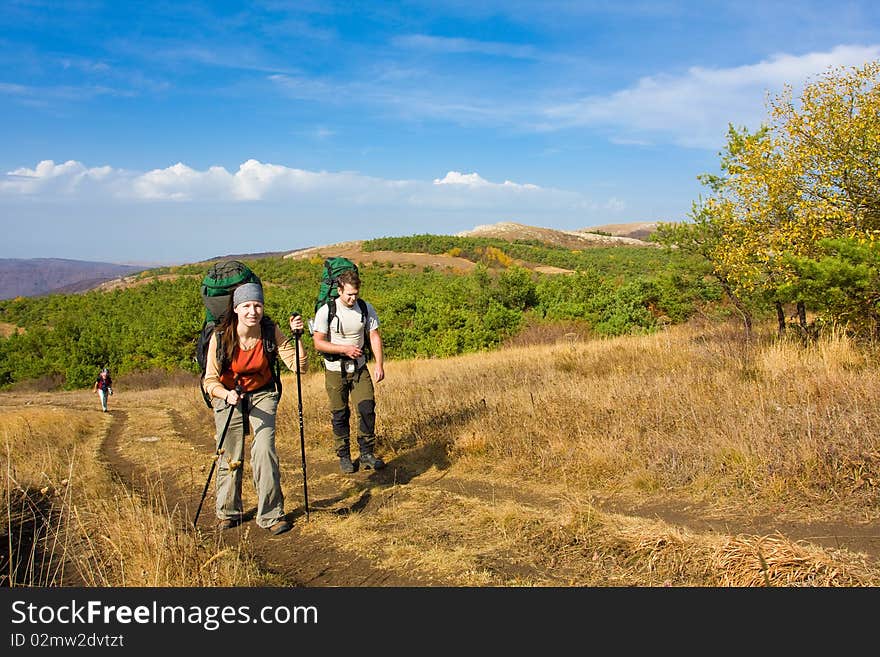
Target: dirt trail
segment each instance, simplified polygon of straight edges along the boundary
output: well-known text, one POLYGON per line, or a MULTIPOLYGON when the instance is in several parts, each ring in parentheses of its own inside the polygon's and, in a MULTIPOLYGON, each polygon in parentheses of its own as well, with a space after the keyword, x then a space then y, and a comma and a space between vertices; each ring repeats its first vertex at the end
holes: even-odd
MULTIPOLYGON (((254 555, 265 570, 275 574, 291 586, 407 586, 444 585, 443 581, 415 577, 410 573, 387 572, 363 557, 303 532, 306 520, 302 499, 301 458, 292 445, 279 441, 279 455, 286 466, 284 474, 288 513, 287 518, 293 525, 291 532, 275 537, 257 527, 253 520, 255 508, 246 509, 244 524, 223 533, 223 541, 233 545, 246 534, 254 555)), ((326 454, 312 453, 306 458, 309 481, 310 515, 329 513, 342 517, 352 513, 375 514, 377 510, 369 503, 377 489, 400 485, 444 491, 476 501, 495 503, 509 501, 527 507, 559 510, 562 501, 551 494, 455 474, 448 468, 430 476, 408 465, 406 458, 390 463, 385 471, 354 474, 348 481, 359 493, 343 497, 339 492, 337 462, 326 454)), ((767 517, 735 522, 710 516, 710 511, 671 502, 635 505, 612 499, 596 499, 593 504, 607 512, 658 520, 693 531, 735 535, 766 535, 781 534, 793 540, 802 540, 826 547, 864 553, 874 559, 880 559, 880 526, 819 523, 792 523, 767 517)), ((128 419, 127 412, 116 411, 103 448, 109 466, 129 486, 142 489, 149 472, 125 456, 120 444, 128 419)), ((197 419, 174 410, 166 410, 177 437, 195 448, 195 452, 207 455, 213 451, 213 426, 208 412, 197 419)), ((193 517, 199 501, 204 479, 200 483, 183 490, 167 479, 164 492, 170 507, 179 506, 185 519, 193 517)), ((199 530, 206 533, 214 532, 213 484, 205 500, 199 520, 199 530)), ((512 562, 505 564, 503 557, 492 567, 513 577, 523 575, 522 567, 512 562)), ((246 479, 244 489, 250 488, 250 481, 246 479)))
MULTIPOLYGON (((245 510, 244 522, 236 528, 223 532, 222 541, 229 545, 237 544, 246 534, 249 548, 262 569, 277 576, 287 586, 421 586, 430 582, 377 568, 367 560, 357 555, 318 541, 314 538, 303 534, 302 527, 306 520, 303 507, 288 512, 285 517, 294 525, 291 531, 279 536, 273 536, 253 523, 254 507, 245 510)), ((145 496, 154 475, 149 469, 127 457, 122 444, 129 422, 128 412, 122 410, 111 410, 113 420, 100 450, 113 474, 127 486, 145 496)), ((190 529, 189 520, 195 516, 204 484, 183 490, 169 478, 163 478, 163 494, 169 508, 180 509, 181 517, 188 520, 186 530, 190 529)), ((197 426, 174 410, 166 410, 179 439, 192 442, 199 452, 210 454, 212 450, 210 415, 206 415, 208 426, 197 426)), ((213 512, 213 478, 199 516, 198 529, 204 533, 216 533, 216 519, 213 512)), ((319 505, 328 492, 319 488, 312 493, 317 496, 312 504, 319 505)), ((245 480, 245 489, 251 483, 245 480)))
MULTIPOLYGON (((117 480, 146 499, 159 481, 167 508, 177 510, 184 531, 192 531, 191 521, 198 506, 214 450, 212 416, 200 402, 168 403, 172 393, 160 392, 114 396, 100 449, 101 457, 117 480)), ((421 447, 390 461, 386 470, 361 472, 351 476, 341 475, 329 449, 306 447, 311 521, 331 517, 345 523, 348 517, 369 523, 381 524, 383 504, 421 492, 436 496, 451 495, 466 508, 508 502, 550 517, 563 514, 567 503, 550 487, 489 481, 446 461, 444 456, 421 447)), ((235 545, 243 541, 259 565, 287 586, 441 586, 458 585, 442 575, 421 574, 406 569, 388 570, 377 561, 347 549, 344 541, 327 532, 311 530, 303 505, 301 461, 298 440, 291 440, 290 425, 279 427, 278 445, 290 532, 277 537, 258 527, 253 520, 252 485, 247 469, 243 489, 246 508, 244 523, 218 537, 223 544, 235 545)), ((590 504, 602 511, 664 522, 699 533, 766 536, 779 533, 795 541, 807 541, 815 545, 861 553, 874 562, 880 560, 880 526, 876 523, 793 523, 781 518, 749 518, 732 520, 711 515, 713 511, 669 500, 647 504, 626 503, 623 499, 590 497, 590 504)), ((555 570, 552 564, 525 565, 522 558, 495 552, 486 554, 484 563, 502 581, 537 581, 566 586, 565 574, 555 570)), ((28 396, 2 395, 0 405, 47 403, 86 412, 100 412, 83 393, 62 393, 31 401, 28 396)), ((218 538, 213 511, 213 480, 199 516, 198 531, 211 541, 218 538)))

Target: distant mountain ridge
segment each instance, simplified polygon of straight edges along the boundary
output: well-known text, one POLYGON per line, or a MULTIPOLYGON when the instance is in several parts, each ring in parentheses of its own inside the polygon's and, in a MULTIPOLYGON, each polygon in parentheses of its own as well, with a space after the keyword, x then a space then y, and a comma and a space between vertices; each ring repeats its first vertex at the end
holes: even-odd
MULTIPOLYGON (((131 275, 156 267, 51 258, 14 259, 0 259, 0 299, 56 293, 76 293, 93 289, 112 290, 138 283, 131 275)), ((456 233, 462 237, 490 237, 512 241, 526 239, 538 240, 547 244, 575 249, 603 246, 626 246, 659 247, 656 243, 645 241, 656 230, 657 222, 636 222, 589 227, 575 230, 561 230, 510 222, 499 222, 495 224, 475 226, 472 230, 456 233)), ((198 261, 199 264, 226 259, 245 259, 276 256, 287 258, 303 258, 323 254, 343 255, 359 262, 378 260, 389 262, 405 262, 422 266, 451 267, 465 272, 473 266, 473 262, 443 254, 431 255, 394 252, 364 252, 361 247, 363 240, 302 248, 289 251, 271 251, 242 254, 228 254, 198 261)), ((564 273, 568 270, 545 266, 533 266, 534 270, 549 273, 564 273)), ((162 275, 173 278, 178 275, 172 273, 162 275)))
POLYGON ((53 258, 34 258, 28 259, 8 258, 0 258, 0 299, 10 299, 19 296, 38 296, 53 293, 74 293, 91 289, 109 280, 142 271, 148 268, 143 266, 53 258))

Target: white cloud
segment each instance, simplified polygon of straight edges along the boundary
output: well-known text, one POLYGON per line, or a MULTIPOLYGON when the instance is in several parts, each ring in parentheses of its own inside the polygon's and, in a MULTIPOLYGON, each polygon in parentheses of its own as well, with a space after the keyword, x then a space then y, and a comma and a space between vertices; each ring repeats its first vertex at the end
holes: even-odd
POLYGON ((338 101, 342 98, 348 98, 352 96, 353 84, 339 82, 335 85, 332 81, 315 78, 310 78, 304 75, 291 73, 285 74, 277 73, 266 76, 269 80, 283 90, 289 97, 307 100, 317 100, 325 102, 338 101))
POLYGON ((625 201, 622 200, 615 197, 610 197, 602 206, 602 208, 616 214, 622 213, 626 209, 627 205, 625 201))
POLYGON ((152 170, 138 177, 134 182, 132 190, 135 196, 146 199, 157 199, 186 200, 190 198, 193 189, 203 183, 206 177, 180 162, 168 168, 152 170))
POLYGON ((484 41, 454 37, 440 37, 428 35, 414 34, 394 38, 393 43, 398 46, 418 50, 431 52, 461 54, 468 54, 472 53, 515 58, 533 59, 538 57, 538 52, 534 47, 527 45, 520 45, 502 42, 484 41))
POLYGON ((678 145, 705 148, 717 148, 724 142, 728 123, 755 129, 766 119, 766 94, 777 95, 788 83, 797 92, 804 82, 823 73, 831 66, 863 66, 866 62, 880 58, 880 45, 865 46, 839 46, 829 51, 800 55, 779 54, 755 64, 725 69, 691 68, 683 75, 663 74, 642 78, 633 86, 606 96, 590 96, 576 102, 549 107, 544 111, 555 127, 594 126, 609 128, 616 133, 613 138, 618 143, 629 141, 643 142, 647 139, 671 140, 678 145))
POLYGON ((254 201, 267 200, 285 192, 291 194, 309 189, 321 175, 277 165, 267 164, 252 159, 243 163, 235 173, 228 172, 224 167, 213 166, 204 171, 198 171, 180 163, 164 169, 156 169, 135 178, 129 194, 135 198, 183 201, 213 200, 232 201, 254 201))
POLYGON ((618 199, 595 201, 579 193, 512 181, 492 182, 475 173, 452 171, 432 181, 381 179, 354 172, 308 171, 249 159, 232 173, 219 165, 199 171, 180 162, 166 168, 140 173, 105 166, 90 168, 74 160, 58 164, 46 159, 33 168, 18 168, 0 179, 0 200, 30 199, 48 201, 64 200, 82 203, 142 204, 152 202, 172 203, 176 205, 281 203, 301 211, 308 209, 341 216, 364 211, 390 211, 396 214, 406 214, 406 208, 431 211, 478 211, 497 212, 500 220, 509 214, 570 215, 571 221, 582 224, 580 213, 602 211, 618 214, 627 206, 618 199))
MULTIPOLYGON (((504 126, 543 132, 571 128, 589 128, 603 131, 612 143, 627 145, 674 144, 687 147, 717 149, 725 140, 728 123, 755 129, 766 119, 766 96, 779 94, 787 83, 797 92, 806 80, 820 75, 833 66, 861 66, 880 57, 880 44, 866 45, 840 45, 826 51, 798 55, 779 53, 757 62, 729 68, 692 67, 680 73, 658 73, 638 79, 617 91, 574 98, 565 89, 542 88, 541 81, 516 89, 477 78, 474 71, 458 71, 455 85, 440 70, 392 67, 380 62, 367 76, 349 80, 308 77, 298 73, 269 75, 269 82, 292 99, 339 104, 366 104, 409 121, 426 119, 465 125, 504 126), (540 99, 556 97, 574 99, 550 104, 540 99)), ((516 52, 507 44, 422 35, 411 35, 396 39, 395 43, 406 48, 448 52, 475 52, 526 57, 528 51, 516 52)), ((579 69, 589 64, 579 60, 579 69)))
POLYGON ((309 171, 250 159, 231 172, 218 165, 200 171, 181 162, 165 168, 136 172, 105 166, 91 168, 73 159, 59 164, 45 159, 32 168, 23 166, 0 176, 0 215, 20 217, 7 228, 4 257, 21 257, 22 253, 116 261, 164 259, 190 261, 226 252, 277 250, 387 235, 406 235, 418 232, 453 233, 479 224, 515 220, 529 224, 566 229, 620 220, 627 203, 615 198, 594 200, 576 192, 511 181, 493 182, 476 173, 449 172, 442 178, 431 180, 397 180, 372 177, 356 172, 309 171), (263 230, 240 232, 242 220, 263 226, 263 230), (206 216, 214 222, 215 230, 205 231, 206 216))
POLYGON ((462 185, 475 188, 501 187, 505 187, 513 189, 532 190, 540 190, 541 188, 533 184, 521 184, 506 180, 502 183, 492 183, 486 180, 476 173, 465 174, 455 171, 449 171, 443 179, 436 179, 433 181, 434 185, 462 185))
POLYGON ((107 182, 115 175, 120 177, 126 175, 120 170, 115 171, 109 166, 88 168, 79 162, 71 160, 58 164, 51 160, 42 160, 33 169, 21 167, 7 173, 7 180, 0 180, 0 193, 7 192, 24 195, 36 194, 41 192, 70 194, 90 184, 107 182))
POLYGON ((109 196, 117 199, 188 202, 201 200, 256 201, 325 195, 325 202, 362 202, 377 203, 396 199, 402 195, 440 203, 447 193, 438 188, 454 189, 457 198, 462 191, 476 200, 481 192, 491 192, 496 199, 499 193, 513 194, 525 191, 542 193, 546 196, 567 195, 572 193, 542 188, 537 185, 506 180, 500 183, 490 182, 476 173, 448 172, 443 179, 434 179, 431 184, 422 181, 381 179, 350 172, 313 172, 249 159, 241 164, 237 172, 231 173, 221 166, 212 166, 202 172, 179 162, 167 168, 153 170, 140 174, 107 166, 90 168, 74 160, 57 164, 51 160, 43 160, 33 168, 22 167, 6 173, 6 179, 0 179, 0 193, 7 196, 18 195, 43 196, 109 196))
POLYGON ((474 186, 485 186, 490 184, 477 173, 465 174, 455 171, 449 171, 443 179, 436 179, 433 181, 435 185, 441 185, 452 184, 474 186))
POLYGON ((24 85, 8 83, 0 83, 0 94, 22 96, 30 94, 30 89, 24 85))
POLYGON ((311 131, 309 134, 314 138, 320 140, 328 139, 336 135, 336 131, 331 129, 319 126, 311 131))

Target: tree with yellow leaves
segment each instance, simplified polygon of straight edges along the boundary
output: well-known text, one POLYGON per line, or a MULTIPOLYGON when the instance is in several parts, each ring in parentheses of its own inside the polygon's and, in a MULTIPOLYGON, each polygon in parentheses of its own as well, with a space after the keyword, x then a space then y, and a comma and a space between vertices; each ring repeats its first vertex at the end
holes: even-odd
MULTIPOLYGON (((834 67, 806 85, 797 103, 789 86, 769 103, 769 122, 754 132, 730 126, 721 161, 722 176, 702 176, 700 180, 712 190, 708 200, 695 205, 692 224, 660 235, 669 244, 687 245, 687 231, 713 236, 711 246, 703 249, 717 276, 727 282, 732 298, 759 304, 761 300, 775 305, 781 331, 786 327, 782 303, 796 303, 801 328, 807 330, 805 301, 798 295, 810 287, 801 280, 812 269, 804 263, 828 258, 828 245, 841 239, 867 244, 880 239, 880 61, 857 67, 834 67)), ((821 307, 821 298, 814 293, 809 296, 820 314, 829 309, 821 307)), ((856 251, 836 248, 832 258, 856 251)))

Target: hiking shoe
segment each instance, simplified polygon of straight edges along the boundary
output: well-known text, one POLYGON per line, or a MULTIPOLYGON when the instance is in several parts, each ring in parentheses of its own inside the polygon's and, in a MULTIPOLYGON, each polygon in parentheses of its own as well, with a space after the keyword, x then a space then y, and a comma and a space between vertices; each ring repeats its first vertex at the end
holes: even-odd
POLYGON ((339 458, 341 473, 347 474, 351 474, 355 472, 358 468, 356 462, 352 462, 352 461, 349 455, 344 455, 339 458))
POLYGON ((268 527, 268 530, 274 535, 279 535, 284 533, 288 531, 292 528, 290 523, 285 520, 281 520, 268 527))
POLYGON ((360 454, 359 461, 367 469, 371 468, 375 470, 379 470, 385 467, 385 464, 383 460, 374 456, 371 452, 365 452, 360 454))
POLYGON ((237 523, 235 519, 227 518, 226 519, 222 519, 218 521, 217 526, 218 530, 227 530, 235 527, 237 523))

